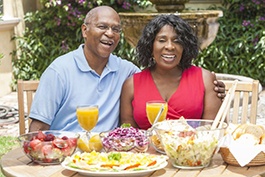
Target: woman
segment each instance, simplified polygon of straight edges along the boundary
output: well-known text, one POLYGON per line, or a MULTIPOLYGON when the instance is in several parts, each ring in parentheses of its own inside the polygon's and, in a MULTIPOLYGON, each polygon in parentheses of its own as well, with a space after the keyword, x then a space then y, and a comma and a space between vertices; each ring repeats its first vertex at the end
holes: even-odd
POLYGON ((165 100, 168 104, 168 110, 167 119, 177 119, 182 116, 188 119, 214 119, 219 109, 222 102, 216 95, 214 88, 215 75, 209 71, 192 65, 192 60, 197 58, 199 50, 199 46, 197 37, 190 25, 179 17, 173 14, 169 15, 159 15, 147 24, 138 43, 136 48, 137 54, 137 61, 144 70, 134 75, 125 81, 122 89, 121 100, 121 123, 129 123, 133 126, 143 129, 147 129, 151 126, 146 116, 146 102, 152 100, 165 100))

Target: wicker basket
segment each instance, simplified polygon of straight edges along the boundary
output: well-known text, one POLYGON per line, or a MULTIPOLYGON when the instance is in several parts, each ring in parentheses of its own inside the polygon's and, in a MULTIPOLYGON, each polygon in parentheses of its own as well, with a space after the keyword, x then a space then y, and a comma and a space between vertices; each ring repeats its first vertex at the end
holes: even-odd
MULTIPOLYGON (((240 165, 231 153, 229 149, 224 147, 221 147, 219 153, 220 151, 220 153, 222 157, 225 162, 231 165, 237 166, 241 166, 240 165)), ((264 165, 265 163, 265 153, 261 152, 258 155, 247 164, 245 165, 246 167, 251 166, 255 166, 264 165)))

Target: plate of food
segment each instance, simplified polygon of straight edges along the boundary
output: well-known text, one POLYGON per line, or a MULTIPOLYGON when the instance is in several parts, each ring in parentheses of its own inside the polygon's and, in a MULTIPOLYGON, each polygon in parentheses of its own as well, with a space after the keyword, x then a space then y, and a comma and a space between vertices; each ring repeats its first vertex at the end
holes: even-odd
POLYGON ((142 176, 147 175, 157 170, 164 168, 168 163, 168 157, 164 155, 158 155, 146 153, 121 152, 99 152, 93 151, 89 153, 85 152, 81 153, 82 152, 77 152, 71 156, 67 157, 61 164, 64 168, 73 171, 75 171, 83 175, 90 176, 116 176, 114 177, 123 176, 142 176))

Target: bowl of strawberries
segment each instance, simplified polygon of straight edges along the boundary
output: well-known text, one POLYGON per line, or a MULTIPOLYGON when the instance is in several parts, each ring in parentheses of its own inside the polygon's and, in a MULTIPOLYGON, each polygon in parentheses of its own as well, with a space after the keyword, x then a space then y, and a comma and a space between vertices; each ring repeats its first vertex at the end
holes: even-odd
POLYGON ((48 131, 42 131, 30 132, 19 136, 18 138, 21 143, 21 145, 25 154, 33 161, 41 165, 50 165, 59 164, 66 158, 64 157, 70 156, 73 154, 76 149, 77 145, 77 141, 80 135, 79 134, 74 132, 64 131, 46 130, 48 131))

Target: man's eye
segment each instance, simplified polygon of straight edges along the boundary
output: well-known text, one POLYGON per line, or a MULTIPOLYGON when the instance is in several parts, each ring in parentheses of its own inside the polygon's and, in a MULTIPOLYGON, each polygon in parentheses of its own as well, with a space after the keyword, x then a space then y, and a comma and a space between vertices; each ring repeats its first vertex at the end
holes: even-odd
POLYGON ((98 25, 97 27, 102 30, 107 30, 108 28, 108 26, 106 25, 98 25))
POLYGON ((113 32, 118 33, 122 32, 121 31, 121 28, 117 27, 114 27, 112 28, 113 32))

